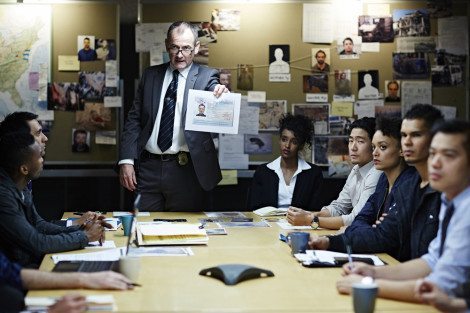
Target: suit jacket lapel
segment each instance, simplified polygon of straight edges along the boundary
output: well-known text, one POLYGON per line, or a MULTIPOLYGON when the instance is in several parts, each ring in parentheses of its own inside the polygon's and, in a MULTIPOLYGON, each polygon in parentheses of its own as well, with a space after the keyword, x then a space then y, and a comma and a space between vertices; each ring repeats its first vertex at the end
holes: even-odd
POLYGON ((184 131, 185 124, 187 105, 188 93, 189 89, 193 89, 198 75, 199 69, 199 65, 194 63, 193 63, 187 77, 184 94, 183 105, 182 110, 181 121, 184 131))
POLYGON ((151 93, 152 91, 152 106, 151 110, 152 122, 152 126, 155 122, 160 102, 160 98, 162 94, 162 88, 165 76, 166 71, 169 65, 169 63, 168 63, 164 65, 166 66, 158 66, 152 78, 153 80, 152 84, 150 84, 150 88, 152 88, 151 93))

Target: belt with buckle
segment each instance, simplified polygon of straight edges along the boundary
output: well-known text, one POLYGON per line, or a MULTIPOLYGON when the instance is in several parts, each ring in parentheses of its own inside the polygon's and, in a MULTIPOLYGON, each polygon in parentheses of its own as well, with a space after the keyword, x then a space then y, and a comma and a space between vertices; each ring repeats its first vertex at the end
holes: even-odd
POLYGON ((180 165, 184 165, 188 163, 189 153, 185 152, 186 151, 181 151, 175 154, 155 154, 151 153, 146 150, 143 151, 143 156, 144 158, 155 159, 160 160, 164 162, 170 161, 177 160, 180 165))

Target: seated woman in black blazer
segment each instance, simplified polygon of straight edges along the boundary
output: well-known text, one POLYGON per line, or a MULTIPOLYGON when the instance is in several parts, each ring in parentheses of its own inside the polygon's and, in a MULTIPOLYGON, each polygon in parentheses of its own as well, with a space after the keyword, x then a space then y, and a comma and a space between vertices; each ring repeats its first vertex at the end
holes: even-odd
POLYGON ((318 200, 323 179, 321 169, 317 166, 305 161, 300 154, 305 146, 311 147, 313 135, 313 123, 307 116, 286 114, 279 120, 280 128, 280 141, 279 141, 281 156, 270 163, 260 165, 257 169, 253 178, 248 206, 250 210, 255 210, 259 208, 267 206, 280 207, 287 207, 292 206, 308 210, 317 211, 321 209, 321 204, 318 200))

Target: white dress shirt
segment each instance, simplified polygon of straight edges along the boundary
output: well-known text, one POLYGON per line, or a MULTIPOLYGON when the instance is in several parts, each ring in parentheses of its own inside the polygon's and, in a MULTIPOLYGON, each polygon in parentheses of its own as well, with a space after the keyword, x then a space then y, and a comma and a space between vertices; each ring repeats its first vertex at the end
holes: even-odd
POLYGON ((291 205, 293 194, 295 187, 297 175, 304 170, 308 170, 312 167, 304 160, 299 157, 298 159, 298 163, 296 172, 294 173, 292 177, 289 185, 286 184, 283 173, 281 167, 281 157, 278 157, 277 159, 268 164, 267 163, 267 167, 272 170, 277 174, 279 178, 278 195, 278 207, 288 207, 291 205))
POLYGON ((165 94, 168 87, 172 80, 174 70, 171 65, 167 68, 162 88, 162 93, 157 114, 152 133, 145 147, 146 150, 155 154, 175 154, 181 151, 189 152, 184 136, 184 132, 181 120, 184 96, 185 87, 188 74, 192 65, 180 71, 178 78, 177 98, 175 112, 173 134, 172 145, 167 151, 161 151, 157 143, 159 131, 161 117, 163 109, 165 94))
MULTIPOLYGON (((168 150, 162 152, 158 146, 157 142, 158 138, 161 117, 163 109, 165 94, 173 78, 173 73, 174 69, 170 64, 165 73, 159 105, 157 114, 152 133, 145 147, 146 150, 154 154, 175 154, 181 151, 189 152, 187 144, 185 140, 184 133, 181 120, 185 87, 188 74, 192 66, 192 64, 188 67, 180 71, 178 78, 177 97, 175 111, 172 145, 168 150)), ((129 159, 119 160, 119 165, 124 164, 134 164, 134 160, 129 159)))
POLYGON ((336 200, 332 201, 330 205, 323 207, 322 210, 328 210, 331 216, 341 216, 343 220, 344 225, 349 226, 357 215, 360 212, 370 196, 374 193, 379 178, 382 172, 375 169, 373 165, 373 161, 372 161, 360 167, 356 164, 351 171, 341 192, 336 200))

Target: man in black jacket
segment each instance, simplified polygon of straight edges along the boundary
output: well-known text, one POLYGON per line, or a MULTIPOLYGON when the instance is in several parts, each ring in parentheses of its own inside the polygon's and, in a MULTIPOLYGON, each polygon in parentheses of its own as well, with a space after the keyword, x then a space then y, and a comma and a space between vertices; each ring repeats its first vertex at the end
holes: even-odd
POLYGON ((29 181, 38 177, 42 170, 43 161, 41 147, 32 135, 23 133, 12 133, 1 137, 0 142, 0 234, 0 248, 10 260, 27 267, 35 267, 39 265, 44 254, 73 250, 82 248, 92 241, 103 239, 104 229, 99 220, 90 220, 86 229, 81 226, 63 227, 44 221, 38 214, 33 203, 31 193, 27 186, 29 181))
POLYGON ((383 215, 374 225, 367 222, 374 219, 367 215, 378 213, 370 210, 362 210, 353 223, 347 229, 343 236, 329 236, 328 241, 321 237, 311 239, 311 247, 346 252, 346 244, 350 244, 354 253, 387 253, 402 261, 417 258, 427 253, 428 245, 436 235, 438 227, 438 219, 440 204, 440 193, 432 189, 428 183, 427 161, 431 136, 430 131, 433 124, 443 119, 442 112, 430 105, 423 105, 419 104, 412 107, 405 115, 401 128, 401 141, 402 151, 406 162, 410 165, 415 167, 416 172, 404 182, 395 190, 394 197, 395 202, 388 213, 383 215), (329 244, 325 247, 326 240, 329 244))
MULTIPOLYGON (((10 133, 16 133, 21 132, 31 134, 41 147, 41 156, 45 156, 46 145, 48 138, 44 133, 41 123, 38 120, 38 115, 27 111, 16 111, 6 116, 4 120, 0 124, 0 137, 10 133)), ((106 217, 103 215, 99 215, 94 212, 85 212, 79 219, 70 219, 66 221, 59 220, 51 222, 60 226, 87 225, 86 220, 95 220, 97 219, 102 220, 106 217)), ((30 181, 28 184, 28 188, 32 191, 32 185, 30 181)), ((111 226, 104 222, 104 226, 108 228, 111 226)))

